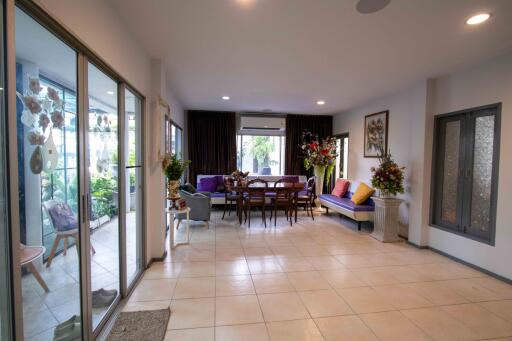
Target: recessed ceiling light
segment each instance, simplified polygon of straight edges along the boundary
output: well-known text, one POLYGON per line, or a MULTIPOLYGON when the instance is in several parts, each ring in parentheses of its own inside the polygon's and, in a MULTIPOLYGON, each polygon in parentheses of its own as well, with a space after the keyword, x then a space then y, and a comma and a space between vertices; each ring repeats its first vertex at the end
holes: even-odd
POLYGON ((109 95, 114 95, 114 91, 107 91, 106 93, 109 95))
POLYGON ((489 13, 481 13, 476 15, 475 15, 466 20, 466 23, 469 25, 477 25, 482 23, 488 20, 491 16, 491 14, 489 13))
POLYGON ((318 100, 316 103, 316 104, 321 106, 324 105, 325 105, 325 101, 321 100, 318 100))
POLYGON ((230 100, 230 97, 228 96, 222 96, 222 100, 226 100, 224 101, 230 100))

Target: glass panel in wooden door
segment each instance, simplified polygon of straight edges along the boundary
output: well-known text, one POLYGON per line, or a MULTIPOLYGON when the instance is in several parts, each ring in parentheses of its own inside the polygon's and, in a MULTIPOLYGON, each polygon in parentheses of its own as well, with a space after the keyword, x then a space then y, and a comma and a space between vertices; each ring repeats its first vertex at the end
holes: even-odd
POLYGON ((81 339, 81 285, 79 249, 80 212, 78 202, 78 166, 77 147, 78 143, 76 94, 77 90, 77 53, 17 7, 15 14, 16 72, 17 101, 16 106, 18 166, 19 215, 21 244, 19 245, 22 271, 21 283, 22 287, 24 333, 25 339, 81 339))
POLYGON ((125 91, 125 130, 125 163, 124 167, 126 183, 125 187, 127 195, 125 208, 126 224, 126 254, 127 276, 127 285, 130 286, 142 269, 142 195, 143 191, 142 182, 141 125, 141 100, 137 96, 127 89, 125 91))
POLYGON ((120 254, 118 209, 119 205, 118 158, 118 90, 117 83, 93 65, 88 64, 88 129, 87 162, 90 202, 89 213, 90 235, 90 242, 95 251, 91 259, 91 284, 93 329, 96 329, 118 297, 120 290, 120 254))

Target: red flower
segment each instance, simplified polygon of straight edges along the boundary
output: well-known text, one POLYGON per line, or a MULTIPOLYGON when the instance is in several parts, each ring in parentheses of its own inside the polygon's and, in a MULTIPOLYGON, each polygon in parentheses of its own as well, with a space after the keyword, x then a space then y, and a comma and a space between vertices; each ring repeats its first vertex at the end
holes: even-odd
POLYGON ((323 149, 319 152, 323 155, 326 156, 330 153, 329 149, 323 149))
POLYGON ((318 146, 318 144, 316 143, 312 143, 311 142, 310 147, 312 150, 317 150, 318 146))

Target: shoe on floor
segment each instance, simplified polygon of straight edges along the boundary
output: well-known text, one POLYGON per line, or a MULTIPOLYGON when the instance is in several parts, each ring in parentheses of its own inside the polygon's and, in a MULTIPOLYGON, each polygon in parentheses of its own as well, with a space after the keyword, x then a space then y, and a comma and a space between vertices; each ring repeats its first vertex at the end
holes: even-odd
POLYGON ((117 296, 117 290, 113 290, 112 295, 107 293, 112 291, 108 291, 101 289, 98 290, 92 292, 92 306, 93 308, 97 308, 108 307, 114 301, 117 296))
POLYGON ((78 321, 77 323, 69 323, 59 329, 56 328, 54 331, 54 336, 53 341, 72 341, 81 339, 81 325, 78 321))

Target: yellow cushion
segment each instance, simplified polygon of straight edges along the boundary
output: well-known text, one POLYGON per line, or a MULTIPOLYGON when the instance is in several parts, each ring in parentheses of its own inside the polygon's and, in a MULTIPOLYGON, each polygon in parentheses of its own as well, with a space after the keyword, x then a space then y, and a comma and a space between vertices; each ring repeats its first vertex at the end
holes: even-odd
POLYGON ((351 200, 353 202, 357 205, 363 204, 375 191, 375 190, 364 183, 360 183, 356 190, 354 194, 352 195, 351 200))

